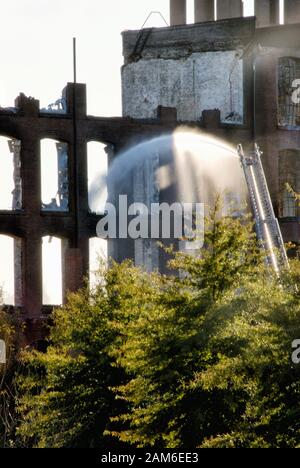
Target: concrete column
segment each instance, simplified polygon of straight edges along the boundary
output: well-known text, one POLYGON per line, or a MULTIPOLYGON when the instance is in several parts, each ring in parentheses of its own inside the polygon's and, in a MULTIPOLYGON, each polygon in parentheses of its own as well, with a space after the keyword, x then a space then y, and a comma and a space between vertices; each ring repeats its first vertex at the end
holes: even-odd
POLYGON ((173 26, 186 24, 187 20, 187 11, 186 0, 170 0, 170 25, 173 26))
POLYGON ((225 19, 234 18, 243 16, 243 2, 240 0, 217 0, 217 18, 218 20, 225 19))
POLYGON ((195 12, 195 23, 202 22, 210 21, 214 21, 215 17, 214 12, 214 0, 194 0, 195 12))
POLYGON ((280 16, 280 4, 279 0, 255 0, 255 15, 257 19, 257 27, 264 27, 279 24, 280 16))
MULTIPOLYGON (((25 211, 26 209, 28 223, 26 231, 26 237, 24 241, 23 258, 24 263, 23 270, 24 285, 23 290, 23 295, 24 299, 23 304, 27 319, 39 319, 41 314, 42 304, 42 259, 41 226, 41 184, 40 147, 40 143, 37 136, 34 123, 26 136, 22 137, 21 153, 23 184, 23 193, 24 197, 23 204, 25 211)), ((29 107, 29 101, 25 113, 33 115, 34 109, 29 107)))
POLYGON ((300 0, 285 0, 285 10, 284 8, 285 24, 287 24, 300 23, 300 0))

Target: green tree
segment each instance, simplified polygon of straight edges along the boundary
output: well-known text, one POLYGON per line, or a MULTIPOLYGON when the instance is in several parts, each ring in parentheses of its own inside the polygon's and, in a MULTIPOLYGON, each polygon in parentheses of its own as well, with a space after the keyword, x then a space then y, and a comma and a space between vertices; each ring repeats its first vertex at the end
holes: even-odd
POLYGON ((281 283, 263 265, 252 230, 252 226, 247 219, 239 220, 219 217, 213 212, 206 229, 206 248, 198 258, 179 253, 172 263, 172 267, 189 272, 185 279, 167 278, 151 297, 151 303, 132 309, 132 318, 118 347, 111 349, 116 361, 131 377, 128 383, 115 389, 118 396, 125 399, 130 406, 130 411, 113 419, 124 426, 121 431, 115 431, 115 435, 123 441, 142 447, 152 446, 173 448, 178 447, 299 447, 299 408, 300 369, 292 363, 292 341, 300 335, 299 293, 295 287, 299 278, 299 263, 293 264, 290 272, 286 272, 281 283))
POLYGON ((117 367, 108 352, 108 348, 116 338, 116 330, 110 326, 110 322, 118 317, 119 309, 126 308, 134 299, 136 287, 140 280, 136 271, 129 262, 122 265, 112 265, 111 269, 104 273, 104 279, 99 277, 99 284, 94 291, 90 292, 88 287, 77 293, 70 295, 67 305, 56 310, 53 315, 53 325, 50 330, 49 345, 46 354, 30 350, 23 353, 22 360, 25 374, 19 377, 19 386, 22 396, 19 401, 18 410, 23 421, 18 430, 18 437, 23 445, 41 448, 82 447, 115 447, 121 445, 114 439, 102 438, 110 417, 119 413, 124 407, 123 401, 116 401, 111 387, 124 382, 125 377, 122 369, 117 367))
POLYGON ((300 269, 298 261, 292 262, 290 271, 284 271, 280 281, 266 268, 253 231, 253 225, 247 216, 237 219, 219 216, 217 205, 206 222, 206 246, 198 256, 177 253, 169 266, 180 275, 148 274, 126 262, 121 265, 114 264, 99 280, 97 288, 91 293, 86 289, 69 297, 68 305, 55 311, 48 350, 45 354, 29 351, 22 356, 26 372, 20 379, 21 398, 17 409, 23 421, 17 430, 23 445, 38 447, 114 447, 119 443, 142 447, 172 448, 219 447, 299 447, 299 367, 292 363, 292 342, 300 337, 300 313, 299 292, 295 285, 299 283, 300 269))
POLYGON ((193 388, 221 394, 222 400, 226 402, 233 418, 226 430, 209 435, 201 444, 205 447, 264 448, 300 448, 299 404, 300 388, 300 366, 292 363, 292 342, 300 336, 300 311, 299 292, 294 286, 299 283, 300 275, 299 261, 291 263, 291 270, 285 274, 280 285, 275 279, 260 277, 253 282, 248 281, 240 294, 218 304, 214 313, 214 321, 209 346, 213 349, 219 349, 219 354, 214 364, 202 372, 196 373, 193 384, 193 388))

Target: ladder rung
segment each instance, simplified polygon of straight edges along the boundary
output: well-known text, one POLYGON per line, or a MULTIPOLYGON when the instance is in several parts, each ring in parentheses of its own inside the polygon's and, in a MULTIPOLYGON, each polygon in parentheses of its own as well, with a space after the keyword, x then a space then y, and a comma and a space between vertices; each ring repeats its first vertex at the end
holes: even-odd
POLYGON ((261 161, 261 152, 256 144, 256 151, 249 157, 245 156, 242 146, 239 144, 238 151, 244 172, 246 181, 248 188, 253 211, 256 225, 257 235, 260 241, 263 241, 263 244, 268 252, 268 262, 273 264, 274 268, 278 270, 278 265, 282 264, 287 265, 288 263, 285 247, 278 221, 275 215, 274 210, 261 161), (278 249, 280 254, 277 265, 274 264, 274 249, 278 249), (269 233, 266 232, 267 228, 269 233))

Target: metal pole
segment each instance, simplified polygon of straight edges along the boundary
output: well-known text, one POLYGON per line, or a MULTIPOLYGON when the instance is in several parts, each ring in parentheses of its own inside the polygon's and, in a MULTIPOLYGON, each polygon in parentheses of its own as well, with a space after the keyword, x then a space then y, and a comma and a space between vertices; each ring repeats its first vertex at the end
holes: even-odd
POLYGON ((73 70, 74 74, 73 95, 73 144, 74 166, 74 173, 73 178, 74 176, 75 191, 74 195, 75 209, 75 248, 79 248, 79 215, 80 217, 79 208, 79 202, 78 171, 77 148, 77 102, 76 95, 77 73, 77 62, 76 39, 74 36, 73 41, 73 70))
POLYGON ((76 42, 76 38, 74 36, 73 41, 73 68, 74 84, 78 83, 77 82, 77 53, 76 46, 77 46, 76 42))

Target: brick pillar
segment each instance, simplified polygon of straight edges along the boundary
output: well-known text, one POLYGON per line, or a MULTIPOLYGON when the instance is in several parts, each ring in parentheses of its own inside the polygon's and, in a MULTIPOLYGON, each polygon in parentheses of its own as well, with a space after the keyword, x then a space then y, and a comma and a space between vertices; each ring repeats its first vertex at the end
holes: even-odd
POLYGON ((75 226, 73 235, 70 241, 70 248, 65 251, 65 277, 64 290, 75 291, 83 286, 83 279, 88 276, 89 270, 89 240, 86 232, 88 229, 86 224, 87 220, 86 214, 89 210, 88 197, 88 178, 87 157, 86 142, 81 132, 80 126, 76 121, 86 117, 86 85, 68 83, 65 93, 66 95, 68 108, 75 115, 73 131, 74 135, 73 143, 70 147, 71 160, 70 169, 71 174, 70 179, 70 204, 75 213, 75 226))
POLYGON ((285 0, 285 8, 284 12, 285 20, 285 24, 287 24, 300 23, 300 0, 285 0))
POLYGON ((64 88, 63 93, 66 99, 68 112, 72 114, 74 109, 74 96, 75 98, 75 106, 76 118, 82 118, 86 117, 87 109, 87 101, 86 84, 77 83, 75 86, 73 83, 68 83, 66 88, 64 88), (74 95, 75 92, 75 97, 74 95))
POLYGON ((215 17, 214 4, 214 0, 194 0, 195 12, 195 23, 202 22, 210 21, 214 21, 215 17))
POLYGON ((217 0, 217 18, 218 20, 238 17, 242 17, 243 15, 243 4, 241 0, 217 0))
POLYGON ((279 186, 278 176, 279 172, 278 161, 278 152, 280 147, 279 140, 277 106, 277 102, 274 98, 277 93, 277 82, 274 78, 278 72, 277 56, 273 55, 258 55, 256 61, 256 72, 255 119, 256 129, 255 127, 256 140, 263 152, 263 164, 266 172, 267 180, 276 212, 277 215, 277 205, 279 186))
POLYGON ((280 16, 280 9, 279 0, 255 0, 255 14, 257 21, 257 27, 264 27, 279 24, 280 16))
POLYGON ((28 231, 24 244, 24 279, 25 277, 24 286, 24 307, 26 314, 26 318, 30 320, 34 319, 39 320, 41 315, 42 305, 42 242, 40 237, 33 231, 28 231))
MULTIPOLYGON (((23 286, 24 306, 27 319, 39 319, 41 314, 42 302, 42 247, 40 225, 41 197, 41 186, 40 147, 39 141, 36 137, 34 130, 30 131, 22 139, 21 153, 23 184, 23 192, 24 196, 23 205, 26 215, 27 225, 23 251, 24 255, 23 259, 24 263, 23 268, 24 288, 23 286)), ((30 110, 28 105, 28 111, 30 110)))
POLYGON ((83 286, 83 257, 80 249, 74 248, 69 248, 64 242, 62 252, 62 260, 63 282, 63 299, 66 303, 67 293, 70 292, 75 292, 83 286))
POLYGON ((187 11, 186 0, 170 0, 170 25, 173 26, 186 24, 187 20, 187 11))
POLYGON ((89 238, 85 236, 81 236, 79 240, 79 247, 82 260, 82 268, 81 283, 78 287, 82 287, 83 283, 83 280, 89 276, 90 265, 89 260, 89 238))

